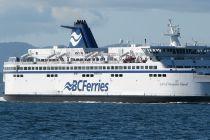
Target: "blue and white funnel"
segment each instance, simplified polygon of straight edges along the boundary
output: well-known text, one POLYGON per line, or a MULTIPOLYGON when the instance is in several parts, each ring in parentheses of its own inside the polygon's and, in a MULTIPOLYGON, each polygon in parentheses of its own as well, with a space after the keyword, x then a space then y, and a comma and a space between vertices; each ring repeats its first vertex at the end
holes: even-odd
POLYGON ((69 47, 76 48, 98 48, 97 44, 90 29, 87 24, 85 20, 77 20, 74 24, 74 26, 73 27, 69 26, 60 26, 62 27, 70 29, 72 29, 72 34, 71 32, 69 47))

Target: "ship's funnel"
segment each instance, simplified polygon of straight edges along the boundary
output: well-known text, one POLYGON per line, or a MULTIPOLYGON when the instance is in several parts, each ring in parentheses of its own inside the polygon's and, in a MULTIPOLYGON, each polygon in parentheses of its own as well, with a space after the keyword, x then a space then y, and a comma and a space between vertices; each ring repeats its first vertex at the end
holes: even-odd
POLYGON ((98 46, 90 29, 87 24, 85 20, 77 20, 74 24, 73 28, 72 26, 60 26, 62 27, 70 29, 72 29, 72 34, 71 32, 69 47, 76 48, 98 48, 98 46))

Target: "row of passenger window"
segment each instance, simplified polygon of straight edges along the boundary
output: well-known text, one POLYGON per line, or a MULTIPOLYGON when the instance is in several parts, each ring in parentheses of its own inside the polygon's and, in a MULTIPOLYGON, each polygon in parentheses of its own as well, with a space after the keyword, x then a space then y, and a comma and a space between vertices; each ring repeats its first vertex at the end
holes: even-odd
POLYGON ((111 74, 111 77, 123 77, 123 74, 111 74))
POLYGON ((23 75, 21 74, 14 74, 13 77, 23 77, 23 75))
POLYGON ((47 77, 58 77, 58 74, 47 74, 47 77))
MULTIPOLYGON (((78 66, 66 67, 62 66, 56 67, 47 67, 43 66, 45 67, 16 67, 18 68, 14 67, 4 67, 4 70, 119 70, 140 69, 157 69, 157 66, 78 66)), ((210 68, 210 66, 172 66, 170 65, 167 67, 172 68, 210 68)))
MULTIPOLYGON (((82 74, 82 77, 94 77, 94 74, 82 74)), ((123 74, 111 74, 111 77, 123 77, 123 74)))
POLYGON ((94 77, 94 74, 82 74, 82 77, 94 77))
POLYGON ((149 77, 166 77, 166 74, 149 74, 149 77))
POLYGON ((16 70, 16 67, 4 67, 4 70, 16 70))
POLYGON ((210 68, 210 66, 175 66, 169 65, 168 68, 196 68, 194 69, 201 68, 210 68))
MULTIPOLYGON (((129 69, 127 70, 132 69, 157 69, 157 66, 78 66, 66 67, 62 66, 54 67, 49 67, 43 66, 45 67, 17 67, 18 70, 125 70, 129 69)), ((5 68, 7 68, 6 66, 5 68)))

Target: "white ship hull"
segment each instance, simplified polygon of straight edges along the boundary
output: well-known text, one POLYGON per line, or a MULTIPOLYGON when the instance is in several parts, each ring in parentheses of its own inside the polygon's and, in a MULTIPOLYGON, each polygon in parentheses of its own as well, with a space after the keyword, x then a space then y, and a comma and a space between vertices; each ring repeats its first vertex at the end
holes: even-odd
POLYGON ((200 101, 201 100, 205 102, 210 99, 205 97, 210 97, 210 76, 198 75, 190 70, 172 71, 168 70, 156 71, 94 71, 90 72, 80 71, 60 71, 30 72, 20 72, 17 74, 21 74, 24 76, 21 78, 12 76, 16 73, 5 73, 4 77, 7 82, 5 82, 5 94, 7 99, 26 100, 42 101, 48 101, 46 100, 55 101, 93 101, 116 102, 176 102, 181 101, 185 102, 200 101), (53 74, 57 74, 57 77, 47 77, 47 73, 53 74), (92 74, 94 77, 83 77, 83 75, 88 75, 92 74), (149 74, 157 74, 157 76, 157 77, 150 77, 149 74), (111 77, 112 74, 116 75, 117 73, 118 77, 111 77), (162 77, 163 73, 166 74, 166 77, 162 77), (122 73, 122 77, 118 76, 122 73), (161 77, 158 77, 160 73, 161 77))

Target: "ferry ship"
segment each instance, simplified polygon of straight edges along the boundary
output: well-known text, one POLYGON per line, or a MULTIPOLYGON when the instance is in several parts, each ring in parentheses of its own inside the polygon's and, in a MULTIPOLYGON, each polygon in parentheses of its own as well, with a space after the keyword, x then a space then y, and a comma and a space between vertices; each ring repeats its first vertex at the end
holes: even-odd
POLYGON ((147 45, 146 40, 144 45, 136 44, 125 44, 121 43, 118 47, 98 47, 93 35, 85 20, 77 20, 73 26, 61 26, 71 30, 70 43, 68 47, 62 47, 54 46, 51 48, 45 48, 29 49, 28 52, 20 57, 11 57, 4 64, 3 74, 3 79, 5 83, 5 88, 4 99, 12 101, 47 102, 57 102, 72 101, 76 102, 83 101, 135 103, 148 103, 171 102, 210 102, 210 47, 206 46, 199 46, 198 44, 190 45, 181 45, 179 40, 180 34, 178 26, 174 26, 170 20, 168 25, 169 29, 166 35, 170 37, 170 44, 165 46, 161 45, 147 45))

